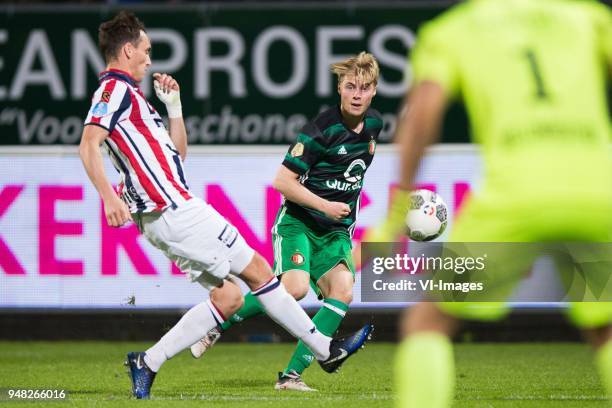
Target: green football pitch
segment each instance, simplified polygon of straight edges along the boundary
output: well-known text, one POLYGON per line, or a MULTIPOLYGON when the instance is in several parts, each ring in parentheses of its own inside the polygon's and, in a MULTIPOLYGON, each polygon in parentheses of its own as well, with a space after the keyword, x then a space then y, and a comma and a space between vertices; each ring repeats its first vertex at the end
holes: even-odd
MULTIPOLYGON (((193 360, 187 351, 167 362, 156 379, 151 401, 143 402, 145 406, 302 407, 393 407, 392 370, 395 345, 387 343, 372 343, 345 364, 339 374, 328 375, 314 365, 304 375, 305 381, 320 392, 307 394, 272 390, 277 372, 288 359, 292 351, 291 344, 224 344, 220 343, 200 360, 193 360)), ((590 350, 582 344, 553 343, 549 344, 459 344, 456 348, 457 376, 456 407, 608 407, 598 379, 590 350)), ((23 405, 51 407, 64 406, 124 407, 142 402, 130 401, 130 386, 126 371, 122 364, 127 351, 144 349, 147 345, 140 343, 98 342, 0 342, 0 405, 6 404, 8 389, 48 389, 65 390, 69 396, 65 402, 30 402, 23 405)), ((7 403, 8 407, 22 404, 7 403)))

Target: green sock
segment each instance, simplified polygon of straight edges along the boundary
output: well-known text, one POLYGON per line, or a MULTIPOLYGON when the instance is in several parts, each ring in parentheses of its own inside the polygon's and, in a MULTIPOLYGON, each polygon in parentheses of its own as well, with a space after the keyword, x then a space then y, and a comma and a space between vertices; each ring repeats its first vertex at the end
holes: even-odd
POLYGON ((601 379, 602 384, 605 390, 608 397, 612 397, 612 341, 609 341, 596 351, 596 364, 598 368, 601 379))
POLYGON ((403 408, 447 408, 451 406, 453 398, 455 378, 454 359, 451 341, 447 337, 439 333, 429 332, 421 332, 412 335, 405 339, 400 345, 396 356, 394 377, 396 398, 396 406, 403 408))
MULTIPOLYGON (((319 332, 328 336, 332 336, 336 331, 340 325, 349 307, 349 305, 335 299, 324 299, 324 305, 317 313, 312 320, 319 332)), ((314 355, 302 341, 299 341, 296 350, 295 350, 287 367, 284 372, 286 373, 292 370, 300 374, 311 364, 314 359, 314 355)))
POLYGON ((228 329, 235 324, 241 322, 250 318, 264 313, 264 310, 261 304, 253 294, 250 291, 244 298, 244 305, 233 315, 220 325, 224 331, 228 329))

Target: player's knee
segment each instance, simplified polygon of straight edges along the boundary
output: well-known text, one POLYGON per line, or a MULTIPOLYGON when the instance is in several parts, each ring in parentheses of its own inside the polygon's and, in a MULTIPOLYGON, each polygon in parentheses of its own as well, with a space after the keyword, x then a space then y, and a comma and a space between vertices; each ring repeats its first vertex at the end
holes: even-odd
POLYGON ((282 274, 280 279, 283 285, 289 294, 296 300, 300 300, 306 296, 308 292, 309 288, 309 277, 308 273, 302 270, 295 269, 295 270, 286 271, 282 274))
POLYGON ((235 285, 231 285, 234 287, 231 292, 228 298, 228 308, 231 312, 227 312, 233 314, 239 310, 244 304, 244 298, 242 293, 240 289, 235 285))
POLYGON ((210 293, 210 298, 214 305, 226 316, 230 316, 239 310, 244 305, 244 300, 240 288, 236 285, 230 282, 225 282, 223 286, 218 288, 213 289, 210 293))
POLYGON ((230 306, 230 309, 232 309, 231 315, 235 313, 243 307, 244 303, 244 298, 241 293, 236 297, 232 298, 232 302, 230 306))
POLYGON ((334 288, 329 294, 326 298, 330 298, 338 300, 346 304, 350 304, 353 299, 353 295, 352 286, 350 287, 334 288))
POLYGON ((286 285, 285 287, 287 291, 294 299, 299 300, 303 299, 307 294, 309 289, 308 285, 306 283, 306 285, 298 283, 293 283, 289 285, 286 285))
POLYGON ((606 325, 606 326, 588 329, 583 329, 583 333, 586 339, 596 351, 612 340, 612 325, 606 325))
POLYGON ((350 271, 341 265, 339 265, 336 269, 332 270, 321 279, 318 284, 325 298, 330 298, 335 299, 347 304, 351 303, 353 299, 353 292, 354 278, 350 271))
POLYGON ((353 293, 352 288, 349 289, 344 291, 339 294, 337 298, 339 300, 346 304, 350 304, 352 302, 353 298, 353 293))

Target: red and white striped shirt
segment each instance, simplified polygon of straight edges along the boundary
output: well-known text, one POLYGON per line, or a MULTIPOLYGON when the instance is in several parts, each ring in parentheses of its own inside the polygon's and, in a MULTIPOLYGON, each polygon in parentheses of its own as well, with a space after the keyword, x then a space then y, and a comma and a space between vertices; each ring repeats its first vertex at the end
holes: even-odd
POLYGON ((111 159, 121 178, 117 193, 128 205, 131 213, 142 212, 161 211, 169 206, 175 208, 193 197, 185 180, 182 160, 166 129, 160 116, 148 102, 133 79, 125 72, 117 70, 109 70, 100 74, 100 85, 92 99, 92 104, 84 124, 100 126, 110 132, 104 143, 111 159))

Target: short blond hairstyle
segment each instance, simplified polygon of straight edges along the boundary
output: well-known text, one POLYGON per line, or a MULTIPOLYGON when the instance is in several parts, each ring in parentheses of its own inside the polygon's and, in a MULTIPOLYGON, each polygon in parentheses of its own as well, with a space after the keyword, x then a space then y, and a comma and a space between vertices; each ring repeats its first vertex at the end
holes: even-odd
POLYGON ((332 72, 337 75, 339 85, 346 75, 353 75, 358 80, 364 83, 372 83, 376 86, 379 75, 379 66, 377 60, 372 54, 363 51, 356 55, 351 57, 343 61, 329 65, 332 72))

